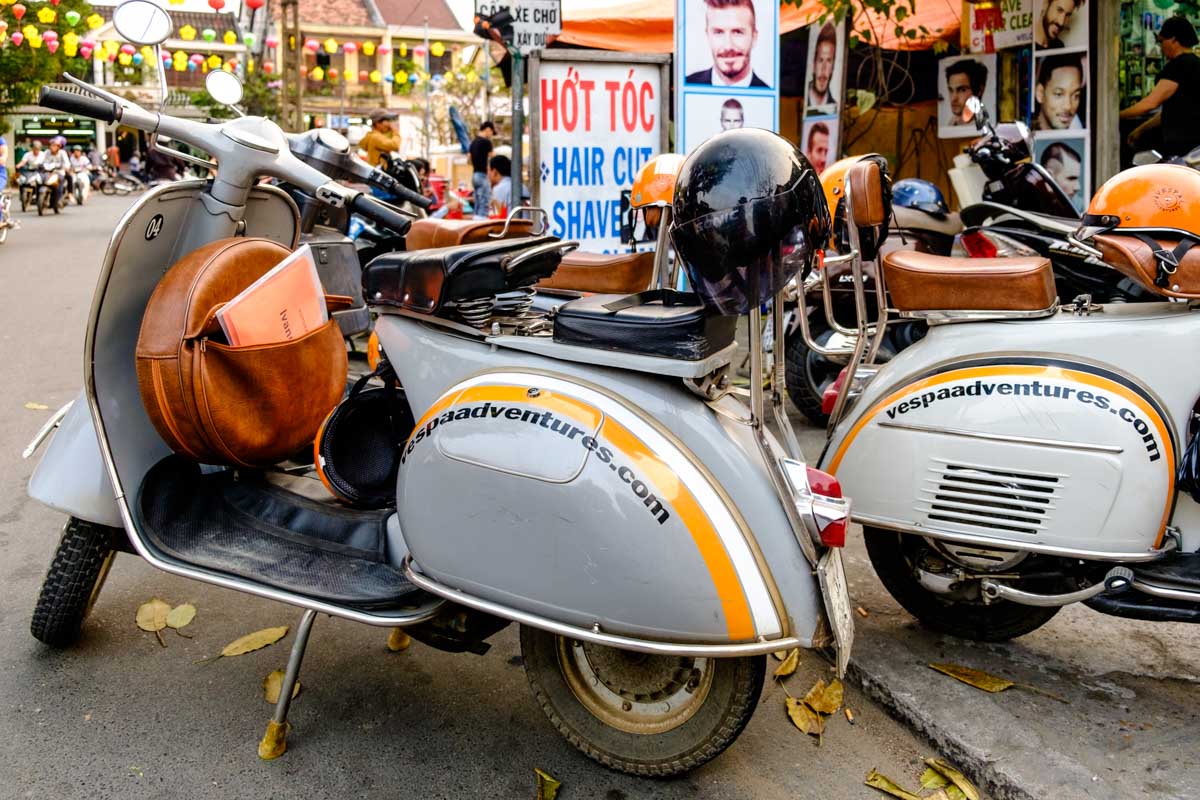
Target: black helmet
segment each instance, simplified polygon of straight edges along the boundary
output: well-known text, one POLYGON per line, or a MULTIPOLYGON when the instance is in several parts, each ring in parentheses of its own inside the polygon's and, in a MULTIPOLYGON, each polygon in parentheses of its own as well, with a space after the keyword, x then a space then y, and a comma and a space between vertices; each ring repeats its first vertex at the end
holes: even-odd
POLYGON ((762 129, 742 128, 723 132, 702 143, 681 166, 674 193, 672 239, 693 288, 709 307, 725 315, 747 313, 753 304, 765 301, 795 274, 808 271, 830 234, 831 220, 816 171, 797 147, 778 135, 762 129), (785 242, 792 252, 786 260, 780 255, 785 242))

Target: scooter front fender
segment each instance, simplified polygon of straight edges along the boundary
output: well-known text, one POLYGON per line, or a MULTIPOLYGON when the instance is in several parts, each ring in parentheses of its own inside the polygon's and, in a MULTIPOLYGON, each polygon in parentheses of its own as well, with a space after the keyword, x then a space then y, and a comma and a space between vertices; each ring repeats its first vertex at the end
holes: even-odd
POLYGON ((46 447, 44 454, 29 480, 28 493, 30 497, 52 508, 85 521, 113 527, 123 526, 112 485, 102 459, 95 430, 86 400, 81 394, 73 403, 46 447))

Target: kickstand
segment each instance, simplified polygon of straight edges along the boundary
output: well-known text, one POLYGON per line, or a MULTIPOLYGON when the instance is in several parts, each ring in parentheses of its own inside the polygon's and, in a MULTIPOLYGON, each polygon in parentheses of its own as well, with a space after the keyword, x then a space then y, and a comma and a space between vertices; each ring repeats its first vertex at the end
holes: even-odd
POLYGON ((286 751, 286 740, 289 729, 287 718, 291 702, 311 630, 317 614, 315 610, 307 609, 304 613, 298 626, 273 716, 258 747, 258 755, 265 760, 276 759, 286 751))

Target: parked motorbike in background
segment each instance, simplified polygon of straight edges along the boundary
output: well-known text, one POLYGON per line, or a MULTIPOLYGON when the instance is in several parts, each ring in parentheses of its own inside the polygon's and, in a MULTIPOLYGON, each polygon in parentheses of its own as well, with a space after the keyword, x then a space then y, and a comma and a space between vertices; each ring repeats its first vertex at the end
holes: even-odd
POLYGON ((96 187, 105 195, 115 195, 124 196, 137 191, 141 191, 146 187, 139 179, 128 174, 120 172, 116 167, 106 163, 96 177, 96 187))
POLYGON ((13 214, 12 209, 12 193, 6 189, 0 189, 0 244, 6 243, 9 231, 19 227, 19 223, 13 214))

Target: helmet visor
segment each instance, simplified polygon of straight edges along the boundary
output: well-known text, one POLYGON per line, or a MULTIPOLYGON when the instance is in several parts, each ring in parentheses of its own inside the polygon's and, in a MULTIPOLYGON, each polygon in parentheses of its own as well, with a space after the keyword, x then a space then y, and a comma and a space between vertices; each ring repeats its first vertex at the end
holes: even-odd
POLYGON ((711 309, 725 315, 745 314, 755 304, 763 303, 795 276, 804 274, 811 268, 817 252, 829 239, 831 224, 823 192, 814 171, 808 170, 791 188, 771 196, 747 201, 730 208, 713 212, 672 228, 671 234, 677 256, 682 262, 694 290, 711 309))

